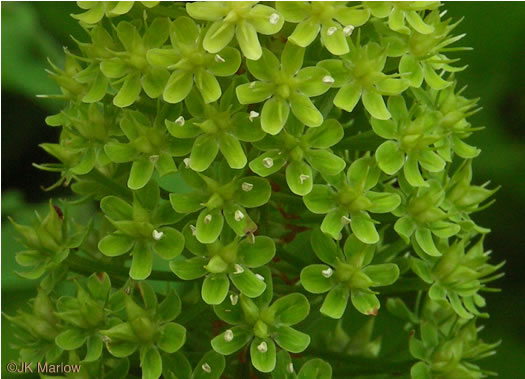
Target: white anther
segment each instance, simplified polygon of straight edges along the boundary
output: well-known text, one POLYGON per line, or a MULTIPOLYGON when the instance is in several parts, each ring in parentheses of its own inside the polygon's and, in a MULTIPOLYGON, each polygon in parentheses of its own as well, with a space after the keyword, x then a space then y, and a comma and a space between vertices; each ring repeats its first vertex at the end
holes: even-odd
POLYGON ((342 216, 341 219, 342 224, 345 225, 346 225, 350 224, 351 220, 350 218, 346 216, 342 216))
POLYGON ((335 27, 330 27, 329 29, 328 27, 327 34, 328 36, 332 36, 337 30, 337 28, 335 27))
POLYGON ((243 219, 244 219, 245 216, 242 211, 238 210, 236 210, 234 216, 235 221, 239 222, 243 219))
POLYGON ((343 31, 346 37, 350 36, 355 28, 351 25, 348 25, 344 27, 343 31))
POLYGON ((197 231, 195 226, 193 225, 189 225, 189 227, 193 236, 195 236, 197 231))
POLYGON ((332 84, 336 81, 335 80, 332 76, 327 75, 322 78, 322 82, 326 84, 332 84))
POLYGON ((152 235, 153 239, 157 241, 161 239, 163 236, 164 234, 161 230, 160 232, 156 230, 153 230, 152 235))
POLYGON ((150 162, 155 163, 158 161, 159 157, 159 155, 151 155, 149 158, 150 162))
POLYGON ((255 87, 256 83, 257 82, 250 82, 249 84, 249 88, 252 89, 255 87))
POLYGON ((327 269, 321 271, 322 275, 326 278, 330 278, 333 274, 333 272, 332 268, 328 267, 327 269))
POLYGON ((106 343, 110 343, 112 341, 110 337, 106 336, 102 336, 102 342, 106 343))
POLYGON ((204 220, 204 224, 209 224, 212 220, 212 216, 213 215, 209 214, 205 216, 203 222, 204 220))
POLYGON ((244 268, 240 265, 239 264, 235 264, 234 267, 235 269, 234 274, 240 274, 244 272, 244 268))
POLYGON ((183 126, 185 124, 185 120, 183 116, 182 115, 178 117, 175 121, 175 123, 179 125, 179 126, 183 126))
POLYGON ((275 25, 279 22, 280 18, 279 14, 275 13, 272 13, 269 18, 269 22, 274 25, 275 25))
POLYGON ((216 54, 215 57, 215 61, 219 63, 224 63, 225 61, 225 59, 218 54, 216 54))
POLYGON ((241 186, 242 190, 245 192, 250 192, 253 188, 253 184, 247 182, 243 182, 241 186))
POLYGON ((258 112, 254 111, 250 111, 249 116, 249 121, 252 122, 255 118, 259 117, 260 114, 258 112))
POLYGON ((299 177, 300 183, 303 184, 306 180, 310 178, 310 176, 309 175, 301 174, 299 177))
POLYGON ((263 163, 264 167, 268 168, 268 169, 272 167, 273 167, 274 163, 272 158, 268 157, 263 159, 263 163))
POLYGON ((246 239, 248 243, 253 244, 255 243, 255 235, 251 232, 247 234, 246 239))
POLYGON ((184 165, 185 163, 185 168, 189 168, 190 166, 189 167, 190 162, 190 158, 185 158, 183 161, 184 165))
POLYGON ((286 368, 287 372, 290 374, 294 373, 294 367, 292 362, 288 363, 288 364, 286 368))
POLYGON ((265 341, 263 341, 257 346, 257 350, 262 353, 266 353, 268 351, 268 347, 265 341))
POLYGON ((259 274, 255 274, 255 277, 260 280, 263 281, 265 280, 263 276, 259 274))
POLYGON ((230 301, 233 307, 234 306, 238 303, 239 296, 236 294, 231 294, 230 297, 230 301))
POLYGON ((204 371, 209 374, 210 373, 212 372, 211 366, 207 363, 205 363, 207 362, 203 363, 201 367, 203 371, 204 371))
POLYGON ((229 329, 224 332, 224 340, 227 342, 231 342, 233 340, 234 336, 234 335, 231 329, 229 329))

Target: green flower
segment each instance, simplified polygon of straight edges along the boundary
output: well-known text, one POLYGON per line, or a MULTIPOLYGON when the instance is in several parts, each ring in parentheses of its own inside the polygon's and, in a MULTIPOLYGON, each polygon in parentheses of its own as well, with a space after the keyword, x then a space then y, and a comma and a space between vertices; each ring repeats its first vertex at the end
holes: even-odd
POLYGON ((114 305, 118 303, 117 299, 122 295, 122 291, 113 293, 110 297, 111 284, 109 276, 105 273, 93 274, 87 279, 86 286, 77 282, 77 292, 75 297, 69 296, 63 296, 58 299, 56 305, 56 316, 64 322, 64 329, 55 339, 56 345, 66 351, 80 350, 85 344, 86 348, 85 358, 81 362, 92 362, 100 360, 103 352, 103 340, 100 330, 110 327, 110 323, 118 322, 118 320, 109 316, 120 309, 114 309, 114 305))
POLYGON ((481 328, 476 327, 474 320, 467 323, 457 322, 443 332, 442 328, 430 322, 420 324, 420 338, 412 337, 409 343, 411 355, 420 361, 412 366, 410 373, 412 379, 453 378, 481 378, 496 374, 482 370, 476 363, 480 359, 494 354, 499 342, 491 344, 486 343, 477 337, 481 328))
POLYGON ((381 1, 379 2, 364 2, 365 7, 369 8, 373 16, 379 18, 383 18, 388 17, 388 26, 394 31, 405 34, 410 34, 411 30, 406 25, 405 21, 416 31, 422 34, 431 34, 434 30, 434 26, 425 23, 421 15, 424 11, 437 9, 440 5, 440 1, 419 1, 397 2, 381 1))
MULTIPOLYGON (((86 1, 77 1, 78 7, 87 11, 80 14, 73 14, 72 17, 86 24, 96 24, 105 16, 109 18, 116 17, 126 14, 131 10, 135 2, 131 1, 98 1, 94 2, 86 1)), ((154 8, 160 1, 141 1, 140 3, 147 8, 154 8)))
POLYGON ((327 185, 315 184, 311 192, 303 198, 306 207, 312 212, 318 214, 327 214, 321 225, 321 230, 336 239, 340 239, 343 227, 349 224, 356 237, 361 241, 368 244, 374 244, 380 240, 375 225, 375 221, 371 219, 368 212, 375 213, 386 213, 391 212, 399 206, 401 199, 396 193, 371 191, 378 182, 380 174, 379 170, 371 158, 360 158, 352 163, 345 175, 341 173, 337 177, 327 178, 331 186, 327 185), (331 188, 335 186, 336 192, 331 188))
POLYGON ((348 112, 352 112, 361 97, 365 109, 376 119, 385 120, 392 118, 384 102, 382 95, 394 96, 399 95, 408 88, 408 82, 403 79, 397 78, 399 74, 386 74, 382 72, 387 59, 387 50, 373 41, 361 46, 360 42, 360 33, 355 44, 349 38, 350 50, 349 54, 341 55, 340 59, 330 59, 319 62, 318 65, 328 70, 335 81, 333 87, 340 88, 334 99, 334 105, 348 112))
POLYGON ((12 347, 19 351, 21 362, 57 362, 63 355, 64 350, 55 343, 55 339, 61 330, 60 319, 55 315, 56 306, 55 301, 49 297, 46 292, 39 287, 37 296, 30 301, 31 307, 29 312, 18 308, 16 316, 3 315, 9 322, 12 326, 18 338, 12 347))
POLYGON ((175 107, 168 105, 164 105, 153 121, 146 114, 136 111, 125 111, 120 121, 120 128, 127 139, 127 143, 111 141, 105 145, 104 151, 113 162, 120 163, 133 162, 129 174, 127 184, 130 189, 137 190, 142 188, 149 183, 155 169, 161 177, 178 170, 172 157, 181 157, 191 152, 191 141, 172 138, 169 134, 164 124, 164 119, 169 112, 180 115, 180 107, 175 107))
POLYGON ((98 248, 104 255, 111 257, 121 256, 131 251, 132 261, 129 273, 130 277, 136 280, 144 280, 149 276, 152 270, 153 258, 153 253, 166 260, 171 260, 182 252, 184 245, 184 236, 174 228, 166 226, 174 223, 182 217, 174 213, 169 202, 160 198, 159 188, 155 182, 152 182, 141 190, 134 193, 132 205, 122 199, 114 196, 108 196, 102 199, 100 206, 106 217, 114 226, 116 230, 99 241, 98 248))
POLYGON ((257 34, 258 33, 269 35, 279 32, 284 24, 284 20, 276 10, 268 6, 257 4, 257 1, 247 2, 229 2, 204 2, 186 3, 186 10, 193 19, 209 21, 213 22, 207 31, 203 41, 203 46, 209 53, 218 53, 229 44, 235 35, 240 48, 245 57, 252 60, 258 60, 262 54, 262 49, 257 34))
POLYGON ((411 186, 418 187, 428 185, 421 174, 419 166, 432 173, 443 171, 446 162, 435 152, 436 148, 432 146, 442 138, 441 130, 437 128, 439 117, 438 112, 430 112, 424 108, 413 106, 409 112, 403 97, 397 96, 388 98, 388 107, 392 116, 392 120, 385 120, 371 119, 373 131, 382 138, 389 139, 377 148, 375 156, 377 162, 382 171, 390 175, 394 175, 402 168, 406 179, 411 186))
POLYGON ((307 291, 317 294, 329 292, 325 298, 319 312, 329 317, 337 319, 341 318, 345 311, 349 296, 355 308, 360 312, 366 315, 376 315, 380 304, 375 292, 369 288, 373 287, 386 286, 393 284, 399 278, 399 267, 394 263, 370 264, 374 257, 375 246, 365 244, 357 239, 355 235, 350 235, 344 245, 344 254, 333 240, 319 230, 315 230, 311 236, 311 243, 316 256, 326 264, 316 264, 305 267, 301 272, 301 283, 307 291))
POLYGON ((198 217, 195 228, 196 237, 199 242, 208 244, 216 241, 222 231, 225 219, 230 228, 239 236, 243 236, 256 230, 257 226, 244 208, 257 208, 268 202, 271 194, 271 189, 267 180, 257 177, 233 177, 233 172, 220 177, 216 180, 188 169, 181 167, 180 172, 185 181, 190 187, 189 191, 170 193, 170 202, 176 212, 184 214, 194 213, 202 209, 198 217))
POLYGON ((329 52, 335 55, 341 55, 349 52, 349 47, 346 38, 351 35, 355 27, 359 27, 368 21, 370 14, 369 9, 362 9, 362 6, 347 7, 345 2, 322 1, 302 2, 291 1, 289 2, 276 2, 276 7, 283 15, 286 21, 299 24, 288 38, 291 41, 301 47, 308 47, 316 38, 321 30, 321 35, 320 39, 322 44, 326 47, 329 52))
POLYGON ((214 307, 215 312, 220 319, 233 326, 211 340, 211 344, 214 350, 223 355, 231 355, 250 343, 250 353, 252 365, 260 372, 272 372, 276 365, 276 343, 283 349, 292 353, 301 353, 307 348, 310 342, 310 336, 291 327, 305 319, 309 313, 310 307, 308 300, 303 294, 293 293, 279 298, 270 305, 273 295, 272 279, 269 269, 265 268, 259 271, 266 283, 266 289, 263 294, 255 299, 251 299, 242 294, 238 295, 233 292, 228 300, 214 307))
POLYGON ((194 84, 201 94, 206 104, 220 99, 222 93, 221 88, 216 76, 223 77, 233 75, 239 68, 241 61, 240 53, 235 48, 227 47, 215 54, 208 53, 203 47, 203 31, 192 19, 183 16, 177 18, 171 23, 170 30, 171 48, 153 49, 147 52, 147 59, 150 64, 156 67, 166 68, 173 71, 163 89, 163 100, 169 103, 178 103, 185 99, 192 89, 194 84))
POLYGON ((412 187, 401 177, 399 177, 399 183, 403 192, 406 196, 406 200, 393 212, 398 218, 394 225, 395 230, 408 244, 412 236, 413 246, 418 254, 423 255, 438 256, 442 256, 434 241, 433 235, 439 238, 446 239, 456 235, 461 230, 461 226, 453 222, 449 221, 450 215, 441 208, 445 198, 445 192, 440 183, 435 180, 428 180, 428 187, 412 187))
POLYGON ((210 244, 205 245, 198 242, 194 225, 188 224, 183 230, 187 248, 195 257, 184 260, 175 260, 170 263, 170 267, 177 276, 184 280, 193 280, 206 276, 203 282, 201 294, 204 301, 208 304, 221 304, 227 296, 230 286, 230 280, 241 293, 251 298, 259 296, 264 292, 266 285, 259 275, 254 274, 250 269, 256 268, 267 264, 275 254, 275 244, 271 238, 263 236, 250 236, 242 240, 236 237, 230 242, 225 238, 220 238, 210 244))
MULTIPOLYGON (((220 103, 205 104, 199 94, 194 89, 188 96, 185 101, 188 109, 193 118, 186 121, 181 115, 173 121, 166 119, 165 124, 171 135, 177 138, 190 140, 194 139, 188 164, 191 169, 198 172, 206 171, 216 158, 219 150, 222 154, 231 168, 238 169, 245 167, 247 160, 243 146, 240 141, 247 142, 252 142, 262 139, 265 135, 261 128, 259 118, 253 113, 248 113, 234 110, 228 96, 223 96, 220 103)), ((233 82, 230 88, 233 94, 233 82)))
POLYGON ((265 177, 279 171, 286 163, 286 180, 291 192, 303 196, 307 194, 312 190, 314 177, 311 167, 325 175, 335 175, 342 171, 346 164, 344 160, 331 152, 328 148, 336 144, 342 139, 344 132, 339 122, 333 119, 327 120, 318 128, 308 128, 305 133, 304 125, 300 123, 292 116, 283 130, 276 136, 268 136, 260 142, 253 145, 266 152, 250 162, 249 166, 252 171, 261 176, 265 177))
POLYGON ((413 271, 424 281, 432 285, 428 293, 431 299, 438 302, 448 302, 459 317, 469 320, 475 316, 488 316, 488 314, 481 314, 477 308, 485 305, 485 300, 479 292, 488 289, 486 284, 501 277, 504 273, 496 274, 505 262, 496 265, 488 264, 489 256, 483 249, 483 238, 481 238, 465 252, 465 245, 467 241, 463 240, 455 241, 452 245, 442 247, 443 255, 439 257, 425 257, 425 260, 412 257, 410 263, 413 271))
POLYGON ((50 199, 48 214, 43 218, 37 213, 32 227, 15 223, 13 219, 9 218, 16 230, 20 236, 19 242, 27 249, 17 253, 15 259, 19 265, 30 268, 30 271, 17 272, 21 277, 33 280, 45 276, 41 284, 46 290, 52 290, 56 282, 62 280, 65 274, 64 270, 68 267, 63 265, 72 250, 82 245, 89 232, 90 226, 85 227, 73 223, 68 217, 67 212, 64 216, 61 210, 52 204, 50 199))
POLYGON ((329 90, 334 80, 326 69, 318 67, 310 67, 302 68, 305 49, 297 46, 292 43, 287 43, 281 55, 281 63, 269 49, 263 49, 262 59, 256 60, 247 60, 247 67, 251 74, 259 80, 237 86, 236 91, 240 104, 250 104, 264 102, 261 113, 261 125, 263 130, 268 133, 274 135, 280 132, 288 119, 290 108, 295 117, 307 126, 314 127, 320 126, 323 121, 323 116, 309 98, 321 95, 329 90))
POLYGON ((106 339, 106 347, 111 355, 117 358, 128 357, 138 349, 140 353, 140 363, 143 378, 156 379, 160 377, 163 369, 163 360, 161 356, 161 351, 170 355, 178 351, 184 344, 186 340, 186 329, 181 325, 172 321, 181 313, 181 301, 175 291, 170 290, 163 301, 159 304, 154 290, 146 282, 140 282, 138 288, 144 306, 138 305, 130 294, 125 297, 126 322, 117 323, 109 329, 100 331, 106 339))
POLYGON ((155 98, 161 96, 170 75, 166 69, 153 66, 149 64, 146 58, 148 51, 161 47, 169 37, 170 20, 166 18, 156 18, 148 27, 142 37, 134 25, 126 21, 120 22, 116 28, 117 34, 124 51, 114 51, 112 58, 104 59, 100 65, 101 72, 109 79, 117 79, 111 84, 114 86, 122 83, 113 100, 114 105, 121 108, 127 107, 135 103, 143 88, 148 97, 155 98))

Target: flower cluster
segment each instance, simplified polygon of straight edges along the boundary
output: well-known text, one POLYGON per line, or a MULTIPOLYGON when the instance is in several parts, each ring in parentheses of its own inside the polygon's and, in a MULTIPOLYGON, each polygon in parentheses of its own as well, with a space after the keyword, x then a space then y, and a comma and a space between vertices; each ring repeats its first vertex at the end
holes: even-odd
POLYGON ((69 186, 76 196, 50 207, 47 217, 37 216, 33 227, 14 224, 26 249, 16 255, 17 263, 30 269, 20 273, 24 278, 42 281, 30 309, 5 317, 19 329, 21 360, 82 363, 86 377, 251 378, 269 374, 273 378, 321 378, 392 374, 389 363, 401 374, 416 378, 480 378, 485 372, 471 362, 490 354, 495 347, 477 337, 487 283, 498 278, 502 264, 491 264, 482 244, 488 229, 476 224, 471 215, 487 207, 496 189, 473 183, 471 162, 481 151, 463 141, 476 130, 467 119, 479 108, 458 89, 455 73, 463 70, 445 55, 463 48, 449 46, 462 38, 437 2, 365 2, 358 4, 336 2, 78 2, 83 11, 75 14, 87 36, 66 53, 65 66, 49 72, 59 86, 65 109, 45 120, 61 130, 59 142, 40 145, 57 161, 35 166, 61 175, 55 185, 69 186), (392 318, 385 317, 382 306, 399 318, 416 334, 409 340, 400 332, 400 342, 415 359, 401 362, 382 357, 381 338, 373 329, 386 330, 392 318), (395 294, 402 293, 415 298, 411 309, 395 294), (74 212, 79 203, 88 203, 81 216, 74 212))

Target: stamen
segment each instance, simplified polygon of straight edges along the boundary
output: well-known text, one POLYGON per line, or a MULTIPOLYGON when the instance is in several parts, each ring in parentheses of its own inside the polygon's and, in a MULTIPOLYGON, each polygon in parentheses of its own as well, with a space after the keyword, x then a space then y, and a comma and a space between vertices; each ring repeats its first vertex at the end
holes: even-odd
POLYGON ((321 271, 322 275, 326 278, 330 278, 332 276, 333 272, 332 268, 328 267, 327 269, 321 271))
POLYGON ((211 374, 212 370, 209 364, 205 362, 206 363, 203 363, 201 367, 203 370, 204 371, 209 374, 210 372, 211 374))
POLYGON ((231 342, 233 339, 234 335, 231 329, 229 329, 224 332, 224 340, 227 342, 231 342))
POLYGON ((183 161, 185 165, 185 168, 189 168, 190 166, 189 167, 190 162, 190 158, 185 158, 183 161))
POLYGON ((264 167, 269 168, 273 167, 274 163, 272 158, 268 157, 263 159, 263 163, 264 167))
POLYGON ((243 218, 244 220, 245 215, 240 210, 236 210, 234 216, 235 221, 240 222, 243 218))
POLYGON ((322 78, 322 82, 326 84, 332 84, 336 81, 335 80, 332 76, 327 75, 322 78))
POLYGON ((249 121, 252 122, 255 118, 259 117, 260 114, 258 112, 254 111, 250 111, 249 116, 249 121))
POLYGON ((257 350, 262 353, 266 353, 268 350, 268 349, 267 345, 265 341, 261 342, 257 347, 257 350))
POLYGON ((204 224, 209 224, 212 220, 212 216, 213 215, 209 214, 205 216, 203 222, 204 220, 204 224))
POLYGON ((160 232, 156 230, 153 230, 152 235, 153 239, 157 241, 159 241, 163 236, 164 234, 161 230, 160 232))
POLYGON ((269 18, 269 22, 274 25, 275 25, 279 22, 280 18, 279 14, 275 13, 272 13, 269 18))
POLYGON ((155 163, 158 161, 159 157, 159 155, 151 155, 149 158, 150 162, 155 163))
POLYGON ((234 267, 235 269, 234 274, 240 274, 244 272, 244 268, 240 265, 239 264, 235 264, 234 267))
POLYGON ((247 182, 243 182, 241 186, 242 190, 245 192, 250 192, 253 188, 253 184, 247 182))
POLYGON ((238 303, 239 296, 236 294, 231 294, 230 296, 230 300, 233 307, 234 306, 238 303))
POLYGON ((347 225, 351 223, 351 219, 350 218, 346 216, 342 216, 341 219, 341 221, 343 225, 347 225))
POLYGON ((350 36, 355 28, 351 25, 348 25, 344 27, 343 31, 346 37, 350 36))
POLYGON ((179 126, 183 126, 185 124, 185 120, 183 116, 182 115, 178 117, 175 121, 175 123, 179 125, 179 126))
POLYGON ((225 59, 218 54, 216 54, 215 57, 215 61, 219 63, 224 63, 225 61, 225 59))
POLYGON ((332 26, 333 27, 331 27, 327 30, 327 34, 328 36, 332 36, 337 30, 337 28, 332 26))
POLYGON ((294 372, 294 367, 292 362, 288 363, 288 364, 286 369, 289 374, 295 373, 294 372))
POLYGON ((197 227, 193 225, 189 225, 192 235, 195 236, 197 231, 196 228, 197 227))
POLYGON ((303 174, 302 173, 299 177, 300 181, 301 184, 305 183, 303 182, 310 178, 310 176, 303 174))
POLYGON ((255 277, 260 280, 263 281, 265 280, 263 276, 259 274, 255 274, 255 277))

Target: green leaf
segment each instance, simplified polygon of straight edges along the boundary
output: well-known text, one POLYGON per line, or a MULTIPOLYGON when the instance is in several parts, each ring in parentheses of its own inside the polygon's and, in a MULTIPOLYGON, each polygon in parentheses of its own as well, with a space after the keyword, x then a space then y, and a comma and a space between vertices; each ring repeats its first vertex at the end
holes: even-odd
POLYGON ((164 101, 174 104, 180 102, 186 98, 192 89, 193 85, 193 73, 180 70, 175 70, 171 75, 164 89, 163 96, 164 101))
POLYGON ((292 360, 289 353, 284 350, 280 350, 277 354, 277 358, 276 367, 272 373, 271 376, 272 379, 295 379, 296 375, 293 369, 293 365, 292 360))
POLYGON ((160 304, 158 310, 158 315, 161 320, 166 321, 171 321, 175 319, 180 313, 181 309, 181 301, 175 290, 169 290, 167 295, 164 300, 160 304))
POLYGON ((320 312, 325 315, 334 319, 340 319, 343 315, 346 309, 350 290, 345 286, 340 284, 331 290, 325 298, 321 307, 320 312))
POLYGON ((363 104, 366 110, 375 118, 382 120, 386 120, 391 118, 391 114, 388 110, 382 97, 379 93, 373 90, 364 89, 362 94, 362 98, 363 104))
POLYGON ((323 122, 323 117, 322 115, 312 102, 306 95, 296 92, 289 99, 292 112, 296 118, 306 125, 310 127, 316 127, 320 126, 323 122))
POLYGON ((114 105, 120 108, 128 107, 134 103, 138 97, 141 91, 140 73, 134 73, 128 75, 119 91, 112 101, 114 105))
MULTIPOLYGON (((217 53, 221 51, 225 47, 226 47, 233 37, 235 32, 235 28, 233 23, 226 22, 219 20, 213 23, 208 30, 203 41, 203 46, 208 52, 213 53, 217 53)), ((188 6, 191 4, 187 4, 187 8, 188 6)))
POLYGON ((246 234, 255 232, 257 230, 257 226, 248 214, 244 208, 233 204, 230 204, 225 206, 223 213, 227 223, 230 227, 237 235, 241 237, 246 235, 246 234))
POLYGON ((183 48, 191 49, 196 47, 199 42, 199 38, 200 32, 199 26, 190 18, 185 16, 180 16, 173 21, 171 25, 170 35, 172 42, 172 44, 176 46, 180 49, 185 49, 183 48))
POLYGON ((139 345, 137 343, 119 342, 112 342, 106 344, 106 347, 109 353, 115 357, 119 358, 123 358, 129 356, 134 353, 137 349, 139 345))
POLYGON ((274 370, 276 363, 276 352, 275 343, 269 338, 264 339, 259 338, 255 338, 252 342, 250 347, 250 351, 251 361, 253 365, 258 371, 266 373, 274 370))
POLYGON ((307 194, 312 190, 313 184, 313 175, 310 166, 303 161, 292 161, 286 168, 286 180, 289 187, 292 192, 298 195, 303 196, 307 194))
POLYGON ((251 268, 254 268, 262 266, 269 262, 274 256, 276 251, 275 242, 270 237, 264 236, 256 236, 253 243, 245 239, 239 244, 239 256, 240 262, 251 268))
POLYGON ((130 189, 137 190, 143 188, 149 181, 153 173, 154 167, 154 163, 149 159, 142 159, 133 162, 127 184, 130 189))
POLYGON ((127 236, 119 234, 112 234, 108 235, 98 242, 98 249, 105 255, 111 257, 119 256, 124 254, 130 251, 136 241, 127 236))
POLYGON ((169 260, 174 258, 179 255, 182 251, 184 247, 184 238, 182 234, 177 230, 173 228, 166 227, 159 230, 163 234, 161 238, 153 244, 153 251, 158 255, 164 259, 169 260))
POLYGON ((210 211, 205 208, 199 215, 196 225, 196 237, 199 242, 207 244, 211 243, 216 241, 223 228, 224 220, 222 213, 220 209, 215 209, 210 211))
POLYGON ((143 280, 147 278, 150 274, 152 270, 152 261, 153 259, 151 250, 145 246, 141 243, 137 243, 134 248, 132 252, 132 262, 129 274, 132 279, 137 280, 143 280))
POLYGON ((244 322, 244 315, 239 302, 239 295, 231 292, 229 296, 225 301, 220 304, 213 307, 217 317, 228 324, 233 325, 238 325, 244 322))
POLYGON ((191 17, 198 20, 215 21, 221 18, 227 14, 228 9, 225 3, 219 2, 196 2, 194 3, 186 3, 186 10, 191 17))
POLYGON ((290 109, 287 101, 279 97, 272 97, 271 99, 267 100, 263 106, 262 110, 261 119, 261 126, 264 131, 272 135, 276 135, 281 131, 285 124, 288 119, 290 109))
POLYGON ((252 24, 247 22, 244 22, 236 26, 236 38, 239 44, 239 46, 243 54, 247 59, 254 60, 258 60, 262 55, 262 49, 258 39, 257 32, 255 28, 252 24))
POLYGON ((335 199, 334 200, 335 194, 329 186, 325 185, 315 184, 312 189, 312 191, 303 198, 303 200, 307 208, 312 212, 318 214, 325 214, 333 210, 336 206, 335 199))
POLYGON ((266 134, 262 131, 259 118, 254 119, 250 117, 250 115, 246 113, 238 113, 233 116, 231 126, 232 124, 232 133, 240 140, 246 142, 256 142, 264 138, 266 134))
POLYGON ((142 378, 145 379, 157 379, 161 376, 162 370, 162 360, 159 352, 157 348, 153 346, 145 347, 145 352, 141 354, 141 358, 142 378))
POLYGON ((350 225, 352 230, 358 239, 363 242, 367 244, 376 244, 379 240, 379 235, 369 215, 365 212, 362 211, 360 212, 351 213, 351 221, 350 225))
POLYGON ((399 148, 398 144, 392 141, 386 141, 377 148, 375 155, 376 160, 381 170, 389 175, 393 175, 400 170, 404 163, 405 154, 399 148))
POLYGON ((169 359, 165 359, 163 362, 163 378, 180 379, 190 379, 191 377, 192 369, 190 364, 184 354, 180 352, 171 355, 169 359))
POLYGON ((267 312, 275 321, 273 322, 280 324, 290 326, 294 325, 304 320, 308 316, 310 309, 310 305, 307 298, 303 294, 297 293, 292 293, 276 300, 269 308, 267 312))
POLYGON ((307 160, 311 164, 313 168, 325 175, 332 176, 336 175, 344 169, 346 165, 345 161, 341 158, 330 152, 326 150, 310 150, 306 155, 307 160))
POLYGON ((282 27, 284 23, 284 18, 275 11, 275 9, 269 6, 258 4, 253 7, 250 12, 251 20, 251 24, 256 28, 257 32, 262 34, 269 35, 276 34, 282 27), (272 18, 272 22, 268 21, 272 18))
POLYGON ((203 276, 207 273, 206 269, 204 267, 208 262, 207 258, 203 257, 194 257, 181 261, 174 261, 170 262, 170 269, 180 278, 184 280, 192 280, 197 279, 203 276))
POLYGON ((380 192, 368 191, 366 197, 372 201, 372 206, 367 208, 369 211, 375 213, 386 213, 394 211, 401 203, 401 199, 399 195, 394 193, 380 192))
POLYGON ((193 194, 187 194, 171 193, 169 197, 170 198, 170 202, 174 210, 179 213, 192 213, 197 211, 203 208, 202 203, 206 202, 207 196, 203 195, 193 194))
POLYGON ((259 296, 265 291, 266 285, 264 281, 260 279, 249 269, 245 267, 242 272, 236 273, 230 273, 229 276, 232 282, 239 291, 245 295, 250 298, 254 298, 259 296))
POLYGON ((362 89, 361 85, 356 81, 352 81, 341 88, 336 95, 333 102, 337 107, 342 109, 348 112, 352 112, 361 97, 362 89))
POLYGON ((132 220, 133 209, 130 204, 118 197, 114 196, 105 196, 101 201, 100 206, 103 211, 108 218, 114 221, 132 220))
POLYGON ((126 144, 114 142, 108 142, 104 147, 104 151, 113 162, 118 163, 124 163, 135 160, 138 153, 132 144, 126 144))
POLYGON ((323 262, 332 266, 336 265, 337 259, 335 258, 342 258, 338 246, 334 240, 322 232, 319 228, 315 228, 311 235, 310 242, 313 250, 317 257, 323 262))
POLYGON ((310 128, 306 131, 305 136, 307 142, 309 143, 310 147, 324 149, 326 149, 338 143, 342 139, 344 135, 344 131, 341 125, 337 120, 333 119, 326 120, 322 125, 316 128, 310 128))
POLYGON ((331 22, 323 24, 321 31, 321 40, 329 52, 335 55, 339 55, 348 54, 349 50, 348 44, 346 40, 346 36, 340 26, 335 23, 336 22, 331 21, 331 22), (332 28, 336 28, 335 32, 327 32, 332 28))
POLYGON ((215 101, 219 99, 222 93, 220 85, 218 81, 214 75, 203 69, 200 70, 195 73, 195 84, 203 98, 204 102, 207 104, 215 101))
POLYGON ((222 303, 227 296, 230 284, 228 279, 225 274, 213 274, 205 277, 202 287, 202 297, 205 303, 209 304, 214 305, 222 303))
POLYGON ((411 367, 410 374, 412 379, 431 379, 432 377, 431 369, 424 363, 426 362, 417 362, 411 367))
POLYGON ((424 187, 428 186, 421 174, 418 164, 417 160, 413 154, 408 154, 407 159, 404 165, 403 170, 406 179, 411 186, 416 187, 424 187))
POLYGON ((218 135, 219 149, 225 158, 229 166, 234 169, 240 169, 244 167, 247 163, 247 159, 242 146, 238 139, 231 135, 226 133, 222 133, 218 135))
POLYGON ((406 54, 402 56, 399 63, 399 71, 403 78, 407 79, 409 82, 411 87, 420 88, 422 84, 424 75, 423 76, 423 71, 420 65, 415 58, 411 55, 406 54))
POLYGON ((243 348, 250 340, 253 336, 252 332, 248 330, 243 327, 236 326, 218 335, 211 340, 211 345, 214 350, 219 353, 223 355, 229 355, 234 353, 243 348))
POLYGON ((446 88, 452 84, 452 82, 444 80, 443 78, 436 73, 430 63, 424 62, 422 65, 423 69, 424 77, 426 83, 433 89, 438 91, 446 88))
POLYGON ((432 234, 430 230, 426 228, 422 229, 417 229, 415 233, 415 238, 418 244, 423 250, 426 253, 431 256, 437 257, 442 255, 435 245, 433 239, 432 234))
POLYGON ((72 328, 73 329, 68 329, 58 335, 55 339, 55 343, 61 348, 65 350, 75 350, 81 347, 85 343, 87 336, 84 331, 80 329, 72 328))
POLYGON ((385 286, 393 284, 398 279, 400 271, 397 265, 392 263, 388 263, 384 264, 371 265, 366 267, 361 271, 365 274, 374 282, 374 286, 385 286))
POLYGON ((407 11, 409 12, 405 12, 405 16, 408 23, 418 32, 422 34, 429 34, 433 32, 434 30, 434 26, 426 24, 421 17, 416 11, 407 11))
POLYGON ((421 166, 425 169, 430 172, 439 172, 443 171, 446 163, 441 157, 434 152, 430 150, 423 150, 418 155, 418 160, 421 166))
POLYGON ((298 374, 297 379, 332 379, 332 369, 330 364, 318 358, 316 358, 308 361, 302 366, 298 374))
POLYGON ((218 142, 215 136, 211 134, 205 134, 200 136, 195 140, 190 157, 190 161, 189 164, 192 170, 199 172, 206 170, 216 158, 219 148, 218 142))
POLYGON ((336 239, 340 239, 341 237, 340 233, 344 225, 342 219, 343 216, 347 216, 347 212, 343 210, 339 209, 334 209, 325 216, 321 225, 321 231, 324 233, 329 234, 332 238, 336 239))
POLYGON ((301 280, 301 283, 306 290, 312 293, 318 294, 327 292, 331 289, 336 285, 336 281, 333 275, 333 269, 327 265, 317 264, 313 264, 315 265, 310 265, 302 269, 300 276, 301 280))
POLYGON ((86 350, 86 355, 82 362, 92 362, 97 361, 101 357, 103 349, 103 343, 100 337, 98 336, 91 336, 87 339, 86 350))
POLYGON ((145 92, 148 96, 152 98, 156 98, 160 97, 163 93, 170 76, 168 71, 162 68, 151 67, 149 71, 141 77, 141 84, 145 92))
POLYGON ((404 241, 408 244, 411 236, 415 230, 416 229, 416 225, 414 221, 410 217, 406 216, 400 218, 395 222, 394 226, 394 230, 402 237, 404 241))
POLYGON ((238 50, 234 48, 230 47, 226 47, 217 54, 213 60, 208 65, 208 69, 210 73, 216 76, 223 77, 234 75, 238 70, 240 66, 241 62, 241 56, 238 50))
POLYGON ((192 379, 219 379, 224 371, 225 365, 225 359, 223 355, 219 354, 214 351, 208 351, 201 359, 197 364, 194 370, 192 375, 192 379))
POLYGON ((159 340, 157 344, 160 349, 167 353, 174 353, 180 349, 184 344, 186 340, 186 329, 182 326, 176 323, 169 323, 161 327, 159 340))
POLYGON ((282 348, 292 353, 301 353, 307 348, 310 343, 310 336, 285 325, 280 325, 275 330, 276 332, 274 338, 275 342, 282 348))

